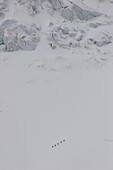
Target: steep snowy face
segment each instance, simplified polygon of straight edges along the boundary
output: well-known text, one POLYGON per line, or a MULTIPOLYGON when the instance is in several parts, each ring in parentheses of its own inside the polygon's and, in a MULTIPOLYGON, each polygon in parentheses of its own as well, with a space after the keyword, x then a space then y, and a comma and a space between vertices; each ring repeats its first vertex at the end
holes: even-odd
MULTIPOLYGON (((29 15, 34 16, 35 16, 40 13, 46 12, 53 16, 54 13, 58 13, 56 14, 59 15, 63 17, 63 18, 68 20, 71 21, 78 19, 83 20, 89 20, 91 19, 102 15, 101 13, 90 10, 85 4, 83 6, 82 2, 77 0, 75 2, 77 3, 74 3, 68 0, 35 0, 13 0, 12 2, 18 6, 19 5, 21 11, 21 7, 24 6, 27 10, 29 15)), ((5 3, 9 0, 4 0, 4 4, 5 3)))
MULTIPOLYGON (((65 1, 59 0, 33 0, 35 1, 27 0, 18 0, 18 3, 21 5, 26 5, 26 6, 28 9, 30 14, 33 15, 37 14, 42 11, 41 10, 41 9, 44 3, 46 3, 46 5, 49 1, 48 8, 52 8, 50 9, 54 12, 57 12, 64 18, 71 21, 77 18, 81 20, 88 20, 101 15, 100 13, 94 11, 90 11, 85 9, 83 9, 74 3, 71 2, 66 0, 65 1)), ((48 10, 46 9, 45 9, 43 10, 48 10)))
MULTIPOLYGON (((16 51, 21 49, 24 50, 35 50, 39 41, 43 41, 44 37, 47 40, 46 43, 49 44, 52 49, 54 49, 58 47, 63 48, 69 49, 76 48, 85 48, 93 45, 99 47, 112 43, 112 35, 108 33, 106 34, 105 28, 101 33, 98 28, 105 25, 111 24, 110 17, 104 15, 100 12, 95 12, 97 11, 91 9, 87 6, 88 0, 81 1, 77 0, 68 1, 70 0, 14 0, 10 1, 6 0, 2 0, 0 4, 1 19, 0 22, 0 50, 9 51, 16 51), (102 36, 98 39, 98 35, 102 36), (94 36, 91 36, 91 31, 94 36)), ((107 1, 102 2, 97 2, 102 4, 107 1)))

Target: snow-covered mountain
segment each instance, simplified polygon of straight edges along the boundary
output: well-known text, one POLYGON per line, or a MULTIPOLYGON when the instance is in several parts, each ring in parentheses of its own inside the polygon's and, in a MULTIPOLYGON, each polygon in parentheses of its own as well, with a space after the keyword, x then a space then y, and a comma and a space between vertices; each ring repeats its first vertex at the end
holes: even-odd
POLYGON ((0 170, 113 170, 113 103, 113 33, 113 0, 0 0, 0 170))
MULTIPOLYGON (((112 42, 112 36, 110 32, 106 30, 106 26, 112 24, 113 20, 112 17, 100 11, 97 11, 90 8, 84 3, 77 0, 76 1, 62 0, 37 0, 33 1, 29 0, 24 0, 12 1, 4 0, 1 4, 1 11, 0 42, 1 50, 9 52, 11 51, 26 50, 32 50, 36 49, 36 48, 44 34, 46 34, 46 38, 51 48, 54 49, 58 46, 62 48, 68 48, 66 49, 75 48, 89 48, 93 44, 99 47, 103 46, 112 42), (100 27, 103 27, 103 31, 99 31, 100 27)), ((111 0, 109 3, 110 4, 111 0)))

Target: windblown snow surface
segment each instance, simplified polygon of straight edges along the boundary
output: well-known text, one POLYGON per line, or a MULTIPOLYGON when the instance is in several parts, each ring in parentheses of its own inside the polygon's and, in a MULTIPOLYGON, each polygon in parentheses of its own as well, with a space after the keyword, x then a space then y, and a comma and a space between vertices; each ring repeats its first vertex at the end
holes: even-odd
MULTIPOLYGON (((95 11, 103 15, 86 20, 80 18, 76 18, 70 21, 70 15, 66 19, 61 16, 61 9, 54 9, 55 7, 60 8, 59 2, 54 6, 53 1, 43 1, 41 5, 38 5, 39 9, 35 9, 35 15, 29 6, 34 1, 8 0, 0 0, 1 4, 0 8, 1 12, 0 25, 9 20, 15 20, 18 24, 12 28, 4 27, 6 31, 2 28, 0 51, 0 170, 113 170, 113 45, 112 41, 113 33, 113 0, 86 0, 82 1, 74 0, 72 2, 79 6, 82 10, 95 11), (34 40, 30 37, 36 36, 40 37, 40 41, 35 41, 35 49, 29 50, 29 43, 24 43, 25 48, 20 48, 20 43, 14 45, 15 41, 12 37, 18 34, 19 42, 25 38, 24 42, 34 40), (23 31, 18 32, 15 28, 23 28, 23 24, 25 29, 33 27, 32 29, 40 28, 37 33, 35 30, 32 34, 27 34, 23 31), (9 42, 15 46, 9 48, 9 42), (12 50, 9 53, 7 49, 12 50), (52 2, 52 8, 50 2, 52 2)), ((70 2, 66 0, 68 7, 72 9, 69 5, 70 2)), ((82 11, 76 7, 78 12, 82 11)), ((65 14, 71 14, 69 11, 65 14)))

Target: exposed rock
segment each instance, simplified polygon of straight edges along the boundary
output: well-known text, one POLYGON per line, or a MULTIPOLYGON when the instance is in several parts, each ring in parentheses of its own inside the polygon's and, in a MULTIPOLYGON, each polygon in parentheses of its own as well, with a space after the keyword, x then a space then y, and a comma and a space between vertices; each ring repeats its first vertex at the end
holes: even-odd
POLYGON ((52 49, 55 49, 56 47, 56 45, 52 42, 49 43, 49 44, 52 49))

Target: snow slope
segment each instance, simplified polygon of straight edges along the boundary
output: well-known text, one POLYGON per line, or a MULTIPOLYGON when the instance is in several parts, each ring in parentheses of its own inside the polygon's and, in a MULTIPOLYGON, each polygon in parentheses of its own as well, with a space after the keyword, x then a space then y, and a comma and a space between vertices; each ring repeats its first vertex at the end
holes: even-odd
MULTIPOLYGON (((33 23, 41 25, 40 36, 41 40, 37 47, 34 51, 17 51, 12 53, 4 52, 0 52, 0 170, 71 170, 75 169, 80 170, 113 170, 113 115, 113 60, 113 47, 112 39, 110 44, 99 47, 92 43, 84 48, 84 44, 88 38, 94 39, 100 33, 106 32, 112 36, 113 36, 112 16, 107 18, 103 16, 89 21, 77 21, 71 25, 70 21, 66 21, 65 25, 62 25, 62 20, 56 12, 53 17, 46 12, 40 13, 32 18, 30 15, 26 20, 15 10, 15 15, 10 12, 11 18, 16 20, 20 23, 27 25, 27 26, 33 23), (58 45, 54 50, 49 46, 49 42, 47 36, 50 30, 59 26, 67 27, 71 30, 74 24, 79 33, 81 29, 85 31, 85 35, 80 47, 72 48, 62 48, 58 45), (89 25, 92 23, 102 23, 102 25, 98 25, 96 29, 89 25), (50 21, 54 23, 53 28, 49 28, 50 21), (46 23, 42 21, 46 19, 46 23)), ((85 5, 97 8, 100 2, 92 1, 95 6, 91 6, 91 1, 84 0, 85 5)), ((105 4, 111 4, 108 0, 101 2, 102 6, 99 12, 103 11, 103 7, 107 11, 105 4)), ((23 5, 23 14, 27 16, 27 11, 24 11, 25 7, 23 5)), ((4 22, 5 18, 1 21, 4 22)), ((12 0, 9 4, 13 2, 12 0)))

